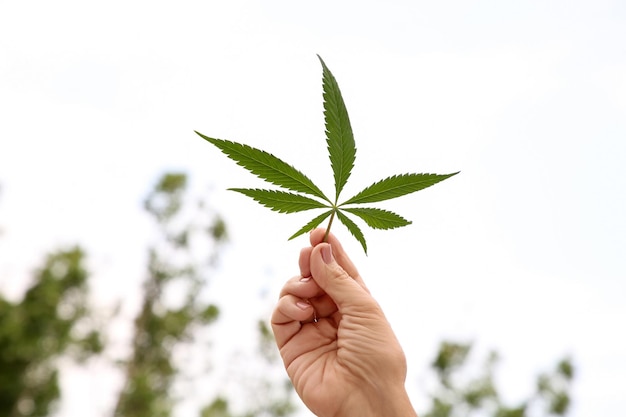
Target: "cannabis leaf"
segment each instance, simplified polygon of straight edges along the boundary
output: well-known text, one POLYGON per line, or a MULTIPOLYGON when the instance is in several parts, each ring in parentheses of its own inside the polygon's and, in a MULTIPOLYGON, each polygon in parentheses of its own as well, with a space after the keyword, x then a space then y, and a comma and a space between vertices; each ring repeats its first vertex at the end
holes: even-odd
POLYGON ((361 229, 346 213, 356 216, 375 229, 391 229, 412 224, 410 221, 393 212, 377 208, 367 207, 354 207, 353 205, 378 202, 398 197, 424 189, 457 174, 458 172, 443 175, 419 173, 394 175, 376 182, 341 203, 339 197, 351 174, 356 158, 356 147, 348 114, 337 81, 322 59, 318 55, 323 71, 323 94, 325 127, 327 147, 334 179, 335 191, 334 199, 329 198, 303 173, 270 153, 247 145, 206 136, 196 131, 198 135, 218 148, 232 160, 263 180, 283 188, 283 190, 236 188, 230 190, 246 195, 264 206, 281 213, 292 213, 315 209, 326 209, 323 213, 314 218, 292 235, 290 240, 315 228, 329 217, 326 233, 327 237, 335 216, 360 243, 363 249, 367 254, 367 244, 361 229))

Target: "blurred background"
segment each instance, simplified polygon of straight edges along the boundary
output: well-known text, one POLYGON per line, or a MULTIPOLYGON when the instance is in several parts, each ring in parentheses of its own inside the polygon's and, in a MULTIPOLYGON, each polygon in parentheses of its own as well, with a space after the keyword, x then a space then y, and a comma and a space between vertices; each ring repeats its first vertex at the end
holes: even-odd
POLYGON ((420 416, 568 416, 610 415, 626 407, 622 378, 626 375, 626 261, 626 4, 618 1, 322 1, 307 3, 272 0, 150 2, 0 1, 0 416, 310 416, 287 383, 266 325, 282 283, 298 273, 297 257, 308 238, 286 239, 309 219, 309 214, 277 215, 226 187, 257 187, 263 183, 195 135, 194 131, 259 147, 298 167, 326 191, 333 185, 324 139, 319 53, 337 79, 349 112, 358 151, 346 195, 386 176, 407 172, 462 173, 434 187, 390 202, 387 207, 413 221, 411 226, 386 232, 366 230, 368 257, 342 225, 335 228, 395 329, 409 359, 408 390, 420 416))

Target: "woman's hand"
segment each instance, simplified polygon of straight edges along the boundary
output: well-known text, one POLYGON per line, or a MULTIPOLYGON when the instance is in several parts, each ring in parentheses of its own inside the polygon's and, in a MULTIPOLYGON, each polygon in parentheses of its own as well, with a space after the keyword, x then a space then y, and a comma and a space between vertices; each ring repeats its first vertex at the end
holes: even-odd
POLYGON ((311 411, 320 417, 333 417, 350 416, 367 417, 416 416, 404 388, 406 373, 406 360, 403 352, 379 305, 370 294, 358 272, 338 241, 333 235, 329 235, 327 243, 322 243, 325 230, 317 229, 310 234, 311 246, 300 251, 300 275, 291 279, 285 284, 272 317, 272 326, 278 347, 288 373, 299 395, 311 411))

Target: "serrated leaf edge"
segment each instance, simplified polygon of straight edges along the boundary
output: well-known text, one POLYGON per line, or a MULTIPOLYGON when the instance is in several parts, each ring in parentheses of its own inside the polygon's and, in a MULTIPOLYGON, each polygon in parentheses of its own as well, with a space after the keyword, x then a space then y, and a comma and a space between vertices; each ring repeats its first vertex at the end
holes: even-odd
POLYGON ((323 221, 333 213, 333 210, 328 210, 330 211, 325 212, 311 220, 289 238, 288 240, 291 240, 307 232, 312 230, 316 227, 320 225, 323 221))
POLYGON ((240 193, 254 200, 263 206, 275 211, 282 213, 295 213, 313 209, 328 208, 328 206, 319 201, 303 195, 280 190, 275 190, 251 188, 229 188, 228 190, 240 193), (283 197, 282 201, 280 197, 283 197), (299 208, 293 208, 297 206, 299 208))

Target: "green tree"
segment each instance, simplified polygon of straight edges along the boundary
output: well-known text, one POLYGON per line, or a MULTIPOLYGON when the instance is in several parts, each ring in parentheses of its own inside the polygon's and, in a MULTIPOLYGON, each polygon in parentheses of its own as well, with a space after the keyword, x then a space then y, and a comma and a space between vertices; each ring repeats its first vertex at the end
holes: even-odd
MULTIPOLYGON (((120 417, 171 416, 176 402, 173 385, 185 377, 185 367, 174 360, 176 349, 194 341, 195 335, 218 318, 218 308, 201 297, 220 247, 227 240, 225 223, 201 201, 194 205, 188 196, 186 174, 170 173, 162 176, 145 199, 145 209, 155 224, 156 238, 148 250, 147 271, 138 313, 135 317, 130 355, 120 363, 126 380, 114 407, 113 414, 120 417), (177 300, 172 300, 171 294, 179 296, 177 300)), ((13 302, 0 296, 0 415, 10 417, 53 415, 62 393, 59 384, 59 359, 68 355, 83 361, 104 350, 101 334, 96 330, 94 314, 88 307, 88 273, 84 266, 85 256, 80 247, 53 252, 34 275, 33 282, 20 302, 13 302)), ((277 388, 272 379, 262 377, 253 386, 260 387, 253 395, 260 400, 251 401, 243 416, 287 417, 294 408, 290 401, 291 391, 283 379, 277 388)), ((219 397, 197 414, 205 417, 232 416, 227 397, 219 397)), ((260 355, 253 360, 272 366, 270 343, 271 334, 266 327, 260 327, 260 355)))
POLYGON ((510 417, 557 416, 567 415, 571 401, 570 392, 574 374, 574 367, 570 358, 562 358, 550 372, 543 373, 537 377, 535 392, 528 398, 515 405, 504 404, 499 391, 494 382, 494 371, 499 359, 495 350, 488 354, 479 374, 468 378, 466 371, 471 344, 444 341, 440 344, 438 352, 432 364, 432 368, 436 375, 437 385, 431 396, 431 404, 428 410, 420 414, 424 417, 472 417, 477 416, 510 417))
POLYGON ((121 417, 171 417, 175 400, 170 390, 182 368, 173 361, 173 351, 179 345, 193 340, 194 330, 211 323, 218 318, 218 309, 215 305, 202 301, 199 296, 206 281, 207 266, 214 261, 219 245, 226 240, 226 226, 218 215, 208 216, 203 203, 198 203, 195 211, 189 211, 185 202, 187 182, 187 175, 180 173, 169 173, 162 176, 145 200, 144 207, 155 223, 159 235, 148 251, 147 277, 144 282, 141 306, 134 322, 134 336, 132 340, 132 355, 124 362, 125 382, 113 415, 121 417), (182 301, 177 304, 167 301, 166 294, 169 286, 175 286, 182 295, 182 301), (205 250, 205 258, 199 261, 195 251, 199 246, 205 250))
POLYGON ((43 264, 34 274, 33 282, 19 302, 12 302, 0 296, 0 415, 11 417, 31 417, 48 416, 54 411, 61 394, 59 383, 59 358, 70 356, 82 361, 103 350, 101 334, 89 321, 91 314, 88 307, 88 293, 87 282, 89 274, 84 265, 86 255, 78 246, 49 254, 43 264))

